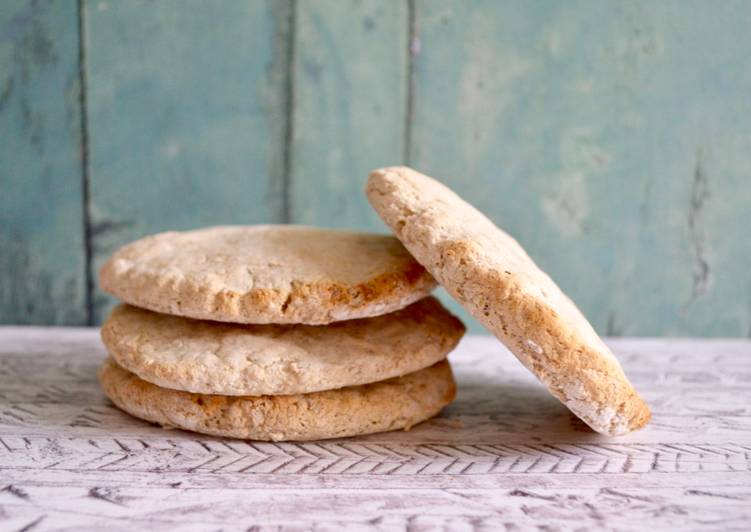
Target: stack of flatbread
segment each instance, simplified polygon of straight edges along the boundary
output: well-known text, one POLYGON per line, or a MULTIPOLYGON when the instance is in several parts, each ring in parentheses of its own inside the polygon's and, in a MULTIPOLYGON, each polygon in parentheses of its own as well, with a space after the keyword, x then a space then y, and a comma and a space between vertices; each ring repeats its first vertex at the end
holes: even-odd
POLYGON ((593 429, 607 435, 622 435, 647 424, 651 412, 626 377, 618 362, 571 300, 540 270, 516 241, 444 185, 407 167, 374 170, 365 187, 369 201, 397 237, 290 226, 220 227, 181 233, 164 233, 136 241, 117 251, 101 270, 101 287, 128 303, 115 308, 101 332, 110 356, 99 372, 104 391, 118 407, 138 417, 161 424, 211 434, 261 440, 302 440, 330 438, 407 428, 438 413, 455 396, 455 384, 446 357, 462 337, 465 327, 429 295, 437 281, 549 388, 550 392, 593 429))
POLYGON ((394 237, 293 226, 234 226, 158 234, 134 242, 118 250, 100 270, 100 286, 126 303, 115 308, 102 327, 102 339, 110 355, 98 373, 104 392, 119 407, 134 416, 163 425, 215 435, 260 440, 315 440, 407 428, 435 415, 454 398, 456 388, 447 356, 464 334, 464 325, 429 295, 436 283, 394 237))

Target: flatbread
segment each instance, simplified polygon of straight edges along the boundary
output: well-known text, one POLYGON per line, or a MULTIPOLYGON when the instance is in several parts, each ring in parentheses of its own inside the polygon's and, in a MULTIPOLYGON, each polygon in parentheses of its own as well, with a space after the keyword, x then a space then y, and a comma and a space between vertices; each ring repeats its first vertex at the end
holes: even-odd
POLYGON ((167 232, 140 239, 121 248, 104 264, 100 272, 100 282, 102 289, 130 304, 164 313, 202 319, 242 323, 290 323, 325 324, 341 320, 376 316, 400 309, 428 295, 436 285, 433 279, 392 236, 331 230, 299 226, 262 225, 258 226, 224 226, 184 232, 167 232))
POLYGON ((376 383, 308 394, 273 396, 228 396, 195 394, 162 388, 147 382, 119 366, 109 357, 99 371, 99 379, 105 393, 115 405, 133 416, 171 428, 178 428, 212 435, 264 441, 301 441, 343 437, 408 428, 435 415, 454 398, 456 388, 449 363, 445 361, 408 375, 376 383))
POLYGON ((540 270, 517 242, 493 224, 489 219, 442 184, 409 168, 396 167, 377 170, 370 175, 366 189, 369 202, 419 262, 481 323, 493 333, 548 387, 552 394, 596 431, 609 435, 620 435, 641 427, 650 420, 650 411, 626 377, 619 363, 574 304, 545 273, 540 270))
POLYGON ((394 313, 376 317, 338 322, 325 326, 291 325, 255 325, 225 324, 166 315, 126 305, 116 307, 102 327, 101 335, 108 352, 119 365, 143 379, 161 387, 206 394, 241 395, 272 395, 307 393, 369 383, 404 375, 430 366, 443 359, 459 343, 465 327, 433 297, 428 297, 394 313))

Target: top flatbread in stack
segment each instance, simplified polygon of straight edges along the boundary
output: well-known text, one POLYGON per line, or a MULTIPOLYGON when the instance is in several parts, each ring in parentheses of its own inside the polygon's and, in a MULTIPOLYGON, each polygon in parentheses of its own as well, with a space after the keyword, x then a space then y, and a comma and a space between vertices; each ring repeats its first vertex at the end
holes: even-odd
POLYGON ((548 387, 552 394, 596 431, 609 435, 620 435, 642 427, 650 418, 650 410, 631 385, 618 362, 574 304, 545 273, 540 270, 517 242, 497 227, 484 215, 439 182, 406 167, 378 169, 370 175, 366 190, 369 201, 414 257, 477 319, 492 332, 548 387))
POLYGON ((101 268, 100 282, 103 289, 132 305, 167 314, 226 322, 266 324, 304 324, 317 325, 384 314, 400 309, 428 295, 436 283, 393 236, 339 231, 299 226, 225 226, 185 232, 166 232, 141 239, 119 249, 101 268))

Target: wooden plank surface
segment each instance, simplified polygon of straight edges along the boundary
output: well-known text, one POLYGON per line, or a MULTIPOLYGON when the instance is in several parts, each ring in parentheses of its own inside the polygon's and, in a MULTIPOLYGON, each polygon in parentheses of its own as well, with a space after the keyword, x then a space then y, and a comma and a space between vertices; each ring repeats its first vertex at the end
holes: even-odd
POLYGON ((293 88, 293 119, 291 152, 290 203, 293 222, 353 229, 384 230, 383 225, 367 203, 363 191, 368 172, 377 167, 400 164, 404 161, 408 62, 408 15, 406 2, 384 2, 377 0, 318 0, 314 2, 298 2, 295 17, 293 88))
POLYGON ((81 118, 79 72, 78 12, 75 2, 37 2, 29 0, 8 0, 0 3, 0 323, 51 324, 83 325, 87 324, 81 146, 81 118))
POLYGON ((94 374, 105 354, 94 329, 3 328, 0 337, 0 529, 19 529, 33 524, 41 529, 143 527, 155 530, 221 529, 331 529, 345 527, 356 530, 439 529, 461 530, 535 527, 638 530, 648 521, 651 529, 748 529, 751 512, 751 341, 623 340, 609 341, 634 383, 653 408, 654 420, 644 429, 624 437, 608 438, 593 433, 569 414, 497 341, 487 337, 468 336, 451 356, 459 387, 458 399, 437 418, 407 431, 308 443, 267 443, 215 438, 155 427, 118 411, 101 395, 94 374))
MULTIPOLYGON (((93 0, 84 2, 87 102, 89 122, 92 241, 94 275, 105 258, 118 246, 147 234, 165 230, 194 228, 213 224, 282 222, 284 205, 285 90, 289 13, 288 2, 185 1, 178 6, 171 2, 93 0)), ((97 289, 94 302, 97 321, 103 319, 113 302, 97 289)))
POLYGON ((415 13, 417 33, 412 156, 413 165, 448 183, 515 236, 589 315, 600 332, 612 335, 690 335, 745 336, 751 333, 751 274, 741 256, 748 250, 746 233, 751 161, 751 36, 747 31, 751 2, 731 1, 711 5, 700 1, 521 2, 417 0, 415 13))

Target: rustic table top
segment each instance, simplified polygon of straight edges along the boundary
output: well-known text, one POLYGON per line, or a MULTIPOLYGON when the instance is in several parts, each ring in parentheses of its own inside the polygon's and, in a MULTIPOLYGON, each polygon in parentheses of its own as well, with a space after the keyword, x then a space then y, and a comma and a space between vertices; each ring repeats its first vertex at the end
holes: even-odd
POLYGON ((742 340, 670 340, 614 339, 609 342, 635 384, 653 408, 654 419, 646 429, 613 440, 591 432, 552 397, 498 342, 489 337, 469 336, 451 356, 459 386, 458 398, 440 417, 406 431, 311 443, 256 443, 163 430, 115 410, 99 390, 94 372, 105 355, 95 329, 28 328, 0 327, 0 530, 100 529, 200 530, 333 529, 420 530, 525 529, 544 526, 548 529, 685 529, 748 530, 751 525, 751 342, 742 340))

